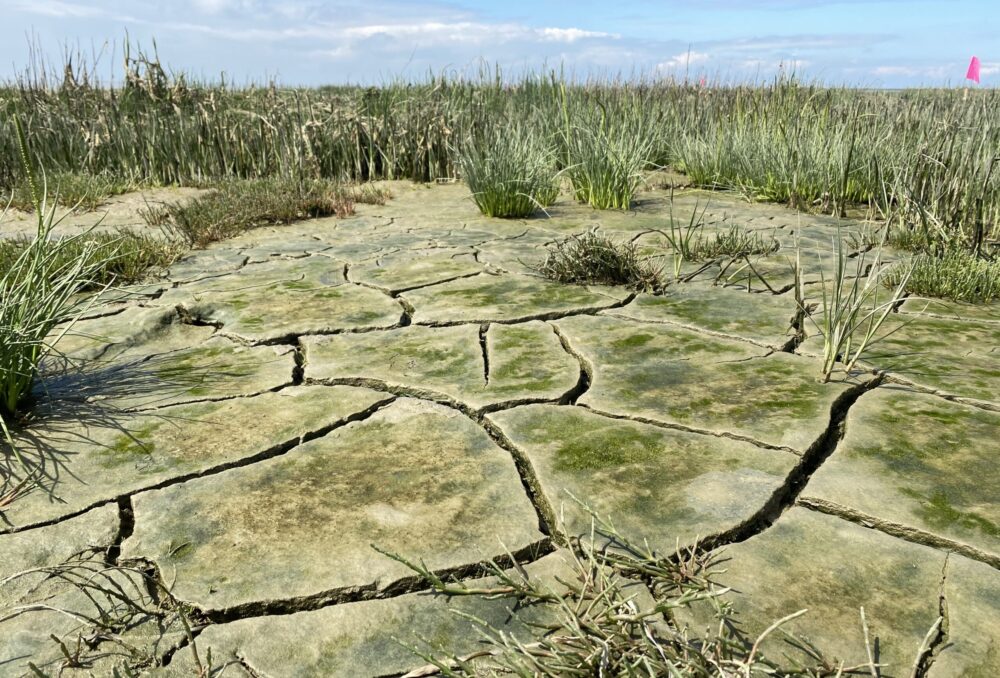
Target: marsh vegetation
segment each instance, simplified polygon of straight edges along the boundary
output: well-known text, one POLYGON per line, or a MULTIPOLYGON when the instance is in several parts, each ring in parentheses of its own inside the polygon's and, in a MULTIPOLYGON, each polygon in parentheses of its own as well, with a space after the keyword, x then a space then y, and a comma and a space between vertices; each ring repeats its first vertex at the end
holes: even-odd
MULTIPOLYGON (((169 74, 153 55, 127 53, 124 80, 103 87, 79 60, 66 65, 57 79, 41 70, 0 88, 0 190, 12 207, 31 214, 35 234, 0 240, 0 510, 20 501, 33 479, 29 465, 17 464, 41 364, 108 286, 137 282, 193 247, 238 263, 198 280, 169 279, 156 291, 174 330, 172 341, 198 336, 255 378, 234 391, 191 391, 186 406, 253 407, 256 400, 311 389, 364 388, 386 399, 316 428, 296 442, 231 442, 238 453, 201 468, 164 470, 122 462, 110 484, 119 523, 99 572, 129 568, 117 560, 137 523, 146 528, 163 517, 134 499, 151 488, 231 481, 229 472, 275 461, 335 429, 366 420, 396 401, 427 401, 428 410, 450 407, 448 422, 473 428, 476 436, 440 446, 454 452, 478 439, 482 445, 518 446, 499 424, 483 421, 521 407, 605 418, 587 460, 607 464, 586 478, 621 472, 630 492, 637 481, 626 475, 639 462, 648 477, 661 447, 683 462, 684 446, 665 446, 658 434, 639 437, 638 426, 652 426, 688 440, 766 446, 767 464, 798 448, 756 431, 764 406, 788 418, 780 434, 820 422, 817 437, 784 462, 804 465, 753 474, 753 482, 787 473, 787 506, 833 452, 850 407, 882 378, 857 380, 872 348, 919 316, 898 312, 908 294, 987 304, 1000 296, 1000 93, 914 90, 899 93, 827 88, 787 78, 759 84, 698 86, 658 80, 570 82, 552 74, 432 78, 380 87, 235 87, 169 74), (248 267, 247 241, 219 242, 257 228, 309 218, 350 215, 358 203, 382 204, 391 196, 380 183, 401 178, 420 182, 463 179, 469 198, 486 217, 440 223, 459 198, 331 230, 284 257, 287 231, 264 232, 248 267), (190 201, 145 207, 148 230, 59 236, 56 203, 85 210, 139 186, 188 185, 208 190, 190 201), (796 229, 790 220, 774 229, 733 221, 706 222, 709 190, 834 217, 810 217, 810 257, 822 253, 807 283, 796 229), (668 210, 635 210, 659 170, 685 174, 702 200, 683 218, 668 210), (731 269, 749 267, 771 294, 718 289, 731 269), (470 363, 475 393, 507 389, 503 398, 475 410, 462 402, 470 363), (551 362, 553 380, 569 375, 566 392, 542 398, 538 374, 551 362), (870 228, 851 239, 841 237, 838 216, 868 217, 870 228), (250 356, 257 351, 287 365, 257 376, 250 356), (696 428, 680 418, 718 410, 719 421, 696 428), (426 388, 419 366, 431 362, 441 393, 426 388), (677 419, 653 419, 639 395, 677 419), (672 299, 690 271, 709 273, 672 299), (619 399, 604 413, 581 397, 619 399), (518 353, 533 335, 542 336, 528 359, 518 353), (636 302, 634 317, 607 313, 636 302), (454 363, 459 334, 472 340, 454 363), (776 259, 796 258, 790 276, 776 259), (323 342, 337 359, 323 366, 323 342), (820 398, 844 389, 833 406, 820 398), (739 393, 738 408, 719 397, 739 393)), ((625 536, 587 509, 594 523, 589 540, 544 538, 570 558, 571 575, 556 594, 517 565, 517 558, 433 571, 421 562, 390 555, 413 571, 406 585, 451 597, 509 598, 515 607, 545 607, 554 613, 535 641, 522 642, 489 624, 481 624, 487 641, 475 656, 418 649, 432 666, 414 675, 483 675, 478 659, 514 675, 874 675, 880 670, 861 614, 868 662, 848 668, 802 640, 808 665, 791 666, 757 644, 802 613, 776 621, 748 642, 716 576, 720 562, 713 545, 662 554, 625 536), (712 621, 707 634, 678 623, 697 607, 712 621), (488 586, 469 585, 471 572, 493 576, 488 586)), ((550 509, 544 485, 529 482, 547 451, 518 451, 508 471, 515 496, 524 501, 534 540, 550 509)), ((269 478, 260 525, 314 490, 323 506, 337 499, 317 483, 290 483, 279 489, 269 478)), ((182 604, 166 588, 154 614, 180 616, 187 636, 171 653, 190 648, 199 675, 215 675, 210 655, 203 666, 182 604)), ((917 650, 912 675, 922 675, 944 638, 942 612, 917 650)), ((343 486, 392 492, 378 511, 409 490, 389 484, 365 485, 371 474, 365 457, 343 486)), ((271 434, 282 426, 272 411, 228 418, 271 434)), ((929 365, 972 389, 952 371, 950 347, 934 348, 929 365)), ((655 511, 664 490, 622 504, 624 511, 655 511)), ((371 446, 398 452, 411 443, 412 428, 371 446)), ((162 662, 163 655, 137 653, 122 674, 162 662)), ((166 459, 182 446, 164 426, 157 453, 166 459)), ((739 527, 769 529, 770 502, 739 527)), ((667 489, 679 494, 698 487, 672 470, 667 489)), ((139 581, 159 576, 148 559, 127 575, 139 581)), ((957 335, 984 338, 993 326, 951 328, 957 335)), ((168 557, 203 546, 171 539, 168 557)), ((193 624, 228 624, 235 619, 194 614, 193 624)), ((100 630, 118 634, 130 621, 117 616, 100 630)), ((83 466, 96 453, 85 448, 72 463, 83 466)), ((711 454, 689 463, 693 479, 711 454)), ((295 609, 282 599, 273 608, 285 616, 295 609)), ((699 495, 715 514, 714 494, 699 495)), ((228 501, 230 492, 213 492, 212 501, 228 501)), ((146 610, 120 600, 126 613, 146 610)), ((182 359, 174 373, 196 369, 182 359)))

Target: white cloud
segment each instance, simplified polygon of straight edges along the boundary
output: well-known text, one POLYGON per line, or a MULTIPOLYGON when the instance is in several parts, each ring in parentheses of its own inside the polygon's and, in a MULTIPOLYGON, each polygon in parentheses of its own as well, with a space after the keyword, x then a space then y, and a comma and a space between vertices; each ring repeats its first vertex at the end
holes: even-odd
POLYGON ((660 72, 669 71, 674 71, 682 69, 687 69, 694 65, 706 63, 711 59, 711 55, 705 52, 689 51, 672 56, 666 60, 659 63, 655 66, 655 70, 660 72))
MULTIPOLYGON (((486 60, 510 69, 563 65, 580 77, 592 74, 632 73, 671 76, 712 74, 719 79, 765 76, 782 67, 788 70, 809 69, 826 77, 897 84, 917 80, 962 82, 967 62, 927 52, 920 57, 894 59, 868 46, 900 39, 881 33, 853 33, 831 26, 829 34, 812 25, 794 24, 756 34, 751 25, 720 40, 689 42, 682 34, 687 27, 682 23, 657 37, 652 26, 636 35, 614 33, 615 23, 554 25, 539 18, 514 18, 501 7, 484 13, 465 0, 105 0, 0 0, 0 4, 15 11, 15 30, 8 30, 0 52, 9 62, 19 62, 21 47, 10 46, 28 25, 40 34, 101 41, 119 37, 126 28, 132 38, 146 44, 155 35, 164 61, 181 70, 236 73, 248 77, 274 69, 301 82, 316 82, 401 72, 413 73, 445 67, 460 69, 486 60)), ((1000 62, 995 60, 982 63, 983 78, 1000 78, 1000 62)), ((835 0, 759 0, 774 5, 802 5, 835 0)), ((697 0, 708 4, 736 6, 745 0, 697 0)), ((647 0, 622 0, 622 9, 631 3, 652 6, 647 0)))
POLYGON ((534 28, 512 23, 495 24, 465 21, 461 22, 441 22, 431 21, 419 23, 380 24, 362 25, 345 28, 333 32, 347 39, 365 39, 381 36, 396 38, 413 38, 425 43, 432 42, 485 43, 510 42, 522 40, 531 41, 574 43, 580 40, 600 38, 607 39, 617 39, 617 35, 609 33, 590 31, 574 28, 560 28, 554 27, 534 28))
POLYGON ((31 0, 20 2, 14 2, 13 9, 21 11, 46 16, 61 18, 83 18, 96 17, 105 15, 104 11, 95 7, 64 2, 57 0, 31 0))
POLYGON ((796 72, 806 68, 811 64, 808 60, 800 59, 783 59, 779 60, 769 59, 746 59, 739 63, 738 67, 743 70, 762 71, 775 71, 796 72))
POLYGON ((954 65, 911 66, 907 65, 883 65, 872 68, 871 73, 878 77, 888 77, 919 78, 931 80, 944 80, 950 77, 954 79, 964 78, 966 67, 954 65))
POLYGON ((584 39, 596 39, 601 38, 620 39, 620 34, 601 32, 589 31, 576 28, 540 28, 533 31, 539 38, 550 41, 572 43, 584 39))

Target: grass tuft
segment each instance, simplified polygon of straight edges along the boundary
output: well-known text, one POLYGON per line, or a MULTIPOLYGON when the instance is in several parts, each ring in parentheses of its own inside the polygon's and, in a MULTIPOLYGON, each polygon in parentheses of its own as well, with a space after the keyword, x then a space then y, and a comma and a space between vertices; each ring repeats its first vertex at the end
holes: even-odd
MULTIPOLYGON (((169 267, 184 251, 187 246, 173 239, 148 235, 129 230, 123 229, 115 233, 93 233, 66 243, 64 247, 54 249, 52 256, 57 258, 53 266, 57 271, 65 264, 82 256, 89 257, 88 267, 92 272, 83 290, 100 288, 109 285, 125 285, 141 281, 153 270, 169 267)), ((11 268, 24 251, 31 246, 33 238, 24 237, 13 239, 0 239, 0 270, 11 268)))
POLYGON ((883 283, 889 287, 896 287, 909 271, 908 291, 917 296, 938 298, 967 303, 987 303, 1000 298, 1000 259, 992 260, 979 257, 962 250, 953 250, 940 257, 924 254, 917 255, 909 266, 901 264, 892 267, 883 278, 883 283))
POLYGON ((612 238, 590 232, 582 235, 575 235, 551 247, 547 256, 538 268, 539 272, 548 278, 564 283, 622 285, 641 291, 658 291, 664 287, 662 269, 640 255, 634 242, 616 240, 612 238))
POLYGON ((558 196, 559 188, 555 171, 553 151, 520 125, 493 128, 468 140, 459 156, 462 173, 473 195, 473 200, 485 216, 504 218, 522 218, 530 216, 539 209, 552 204, 558 196))
POLYGON ((0 423, 6 438, 10 442, 8 423, 16 417, 30 394, 41 361, 51 350, 54 343, 51 336, 56 327, 62 326, 61 334, 65 334, 86 307, 86 302, 77 301, 77 293, 83 289, 94 286, 97 273, 104 268, 107 259, 115 258, 118 253, 115 247, 100 250, 88 233, 62 239, 52 239, 52 232, 58 224, 54 208, 48 208, 45 195, 37 182, 25 136, 19 120, 15 120, 15 128, 20 149, 20 157, 32 196, 37 225, 36 235, 21 245, 19 250, 0 273, 0 423))
POLYGON ((710 237, 701 237, 694 242, 690 249, 691 261, 706 261, 722 257, 733 258, 752 256, 766 256, 779 250, 780 244, 774 237, 764 236, 759 233, 734 224, 728 231, 717 233, 710 237))
POLYGON ((301 219, 328 216, 347 216, 353 214, 355 203, 383 204, 389 196, 387 191, 369 184, 359 187, 349 187, 323 180, 264 179, 225 183, 213 192, 190 201, 149 208, 142 213, 149 225, 162 226, 168 225, 193 246, 202 247, 214 242, 235 236, 247 230, 263 226, 287 223, 301 219))
MULTIPOLYGON (((139 187, 135 182, 119 179, 106 174, 93 175, 79 172, 65 172, 46 177, 47 190, 50 196, 50 202, 67 207, 88 211, 94 211, 110 197, 135 190, 139 187)), ((9 203, 11 207, 24 212, 31 212, 35 209, 30 187, 25 183, 19 183, 15 188, 0 194, 0 198, 9 203)))
POLYGON ((822 297, 818 321, 803 302, 801 266, 796 262, 796 301, 823 338, 823 361, 821 379, 824 383, 829 381, 839 362, 843 364, 845 372, 849 375, 859 360, 877 343, 903 325, 887 331, 882 328, 889 316, 904 298, 913 270, 912 265, 884 265, 881 256, 881 248, 874 250, 873 260, 869 265, 867 252, 862 252, 854 258, 855 267, 851 271, 847 265, 849 245, 844 238, 839 237, 834 243, 835 273, 829 281, 821 272, 822 297), (883 286, 891 289, 887 296, 879 296, 883 286), (895 276, 892 285, 888 283, 890 274, 895 276))
POLYGON ((570 128, 566 135, 566 154, 567 166, 564 171, 571 181, 574 196, 577 201, 598 209, 613 209, 626 210, 630 208, 637 192, 644 182, 644 171, 648 166, 652 152, 652 146, 648 138, 628 128, 610 128, 603 118, 600 123, 570 128))
POLYGON ((673 196, 671 192, 670 204, 669 225, 668 230, 659 229, 655 230, 665 238, 672 251, 674 277, 679 279, 682 266, 685 262, 704 262, 719 259, 745 259, 752 256, 766 256, 777 251, 781 244, 772 236, 766 237, 757 232, 738 225, 732 225, 728 231, 715 234, 709 237, 704 236, 704 215, 707 210, 707 205, 699 211, 697 204, 686 222, 681 222, 675 216, 673 210, 673 196))

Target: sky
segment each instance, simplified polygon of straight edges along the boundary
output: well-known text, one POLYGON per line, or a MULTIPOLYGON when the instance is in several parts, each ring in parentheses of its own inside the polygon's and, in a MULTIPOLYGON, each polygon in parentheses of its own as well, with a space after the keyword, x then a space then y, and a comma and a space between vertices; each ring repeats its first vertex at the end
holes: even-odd
POLYGON ((719 80, 765 79, 791 70, 804 79, 866 87, 962 85, 971 55, 980 56, 983 87, 1000 85, 1000 2, 994 0, 631 0, 505 0, 497 2, 447 0, 0 0, 0 79, 10 79, 25 71, 33 52, 59 64, 66 49, 88 56, 100 55, 98 73, 106 79, 121 72, 121 47, 126 38, 148 50, 155 40, 161 61, 172 69, 206 79, 224 78, 237 84, 275 80, 283 85, 376 84, 397 78, 420 79, 433 72, 477 73, 483 64, 498 65, 508 74, 561 66, 578 77, 629 75, 719 80))

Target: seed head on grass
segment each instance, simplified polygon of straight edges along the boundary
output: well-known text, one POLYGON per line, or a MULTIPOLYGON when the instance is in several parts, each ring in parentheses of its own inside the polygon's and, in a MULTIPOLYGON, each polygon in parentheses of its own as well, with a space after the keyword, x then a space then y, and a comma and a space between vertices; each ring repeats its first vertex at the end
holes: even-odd
POLYGON ((581 235, 575 235, 551 247, 545 259, 538 268, 539 272, 551 279, 564 283, 622 285, 644 292, 660 291, 665 285, 661 268, 639 254, 636 244, 629 241, 621 241, 592 232, 581 235))
POLYGON ((472 192, 474 201, 484 215, 502 218, 524 218, 553 203, 559 192, 552 149, 533 132, 516 124, 511 126, 494 127, 468 139, 460 153, 460 163, 462 174, 472 192))

